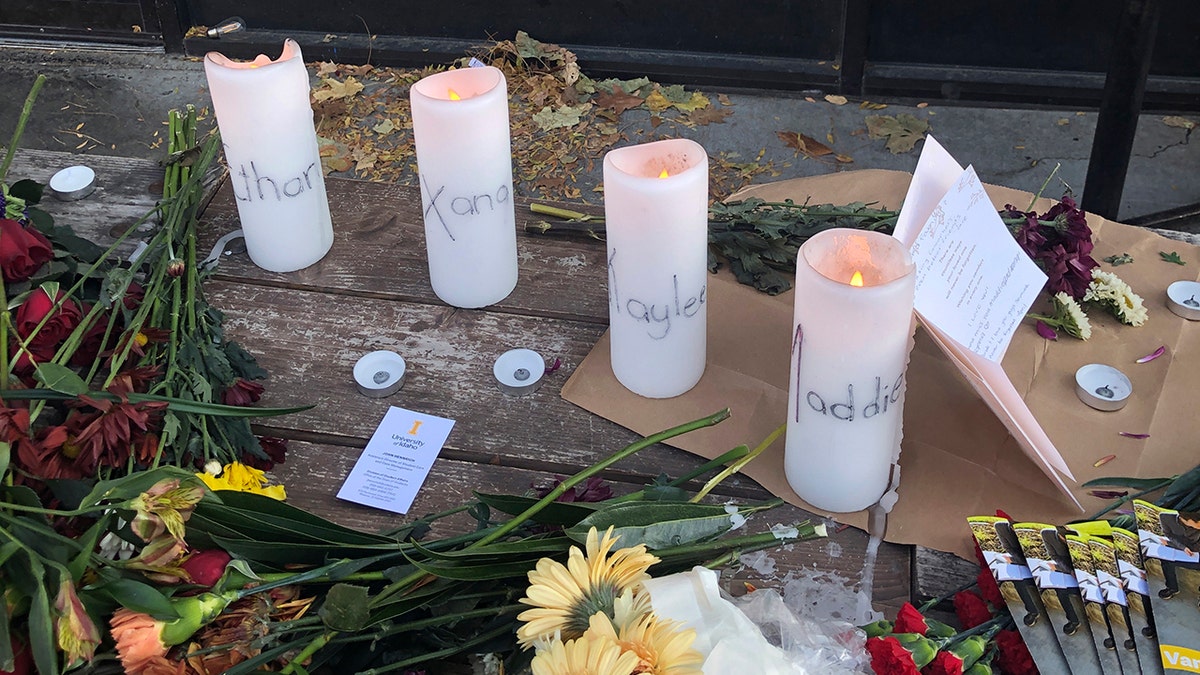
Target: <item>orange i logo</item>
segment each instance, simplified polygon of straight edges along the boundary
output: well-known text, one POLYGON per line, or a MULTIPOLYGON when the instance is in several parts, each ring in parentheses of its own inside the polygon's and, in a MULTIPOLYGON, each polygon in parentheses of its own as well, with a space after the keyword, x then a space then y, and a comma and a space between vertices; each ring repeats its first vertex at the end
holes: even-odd
POLYGON ((419 427, 423 424, 423 421, 419 420, 414 421, 412 426, 408 433, 410 435, 417 435, 419 427))

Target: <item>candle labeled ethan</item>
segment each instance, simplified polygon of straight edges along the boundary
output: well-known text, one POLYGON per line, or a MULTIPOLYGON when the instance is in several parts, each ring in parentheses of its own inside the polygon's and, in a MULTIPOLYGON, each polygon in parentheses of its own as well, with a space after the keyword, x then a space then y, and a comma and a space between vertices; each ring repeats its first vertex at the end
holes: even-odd
POLYGON ((207 53, 203 62, 230 173, 230 184, 235 198, 249 256, 255 264, 271 272, 290 272, 309 266, 323 258, 333 244, 333 231, 309 95, 309 78, 298 43, 288 39, 276 61, 262 54, 250 62, 234 61, 216 52, 207 53))
POLYGON ((430 279, 433 291, 445 303, 460 308, 479 308, 499 302, 509 295, 517 283, 518 269, 514 202, 512 196, 512 167, 507 86, 503 73, 495 67, 485 66, 446 71, 423 78, 410 88, 414 140, 416 149, 430 279))
POLYGON ((869 231, 831 228, 812 237, 801 246, 797 259, 785 457, 785 475, 794 492, 812 506, 834 512, 853 512, 875 505, 888 487, 892 465, 898 457, 902 432, 905 374, 914 328, 915 266, 905 246, 891 236, 869 231))
POLYGON ((708 166, 706 150, 690 139, 671 139, 612 150, 605 155, 603 168, 610 326, 610 356, 613 373, 621 384, 634 393, 649 398, 670 398, 687 392, 702 378, 706 363, 708 166))

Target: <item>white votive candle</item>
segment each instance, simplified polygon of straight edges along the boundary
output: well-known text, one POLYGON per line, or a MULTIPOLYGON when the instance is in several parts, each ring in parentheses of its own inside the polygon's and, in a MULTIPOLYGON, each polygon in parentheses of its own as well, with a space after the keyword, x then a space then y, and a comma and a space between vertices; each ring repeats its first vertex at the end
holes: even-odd
POLYGON ((332 247, 333 231, 309 95, 309 78, 298 43, 288 39, 277 61, 260 54, 253 62, 238 62, 210 51, 203 62, 230 173, 230 179, 249 256, 256 265, 273 272, 287 272, 304 268, 320 260, 332 247))
POLYGON ((811 237, 799 250, 797 263, 785 459, 786 478, 795 492, 813 506, 833 512, 854 512, 876 504, 888 487, 891 467, 899 453, 906 366, 912 339, 915 268, 906 248, 890 235, 866 231, 833 228, 811 237))
POLYGON ((443 302, 456 307, 477 308, 493 304, 507 297, 517 284, 518 270, 507 86, 503 73, 497 68, 486 66, 445 71, 422 79, 410 88, 413 128, 423 208, 428 262, 432 289, 443 302))
POLYGON ((672 139, 617 149, 606 154, 603 166, 609 296, 611 366, 618 381, 632 392, 650 398, 669 398, 685 393, 699 381, 705 369, 706 333, 708 160, 705 150, 692 140, 672 139))

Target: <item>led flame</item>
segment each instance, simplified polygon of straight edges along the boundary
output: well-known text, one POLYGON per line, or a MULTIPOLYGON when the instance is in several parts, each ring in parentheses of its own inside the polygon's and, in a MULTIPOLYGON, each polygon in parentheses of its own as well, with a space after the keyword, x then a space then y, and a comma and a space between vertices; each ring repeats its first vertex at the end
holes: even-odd
POLYGON ((864 286, 863 276, 860 271, 855 271, 851 278, 849 282, 851 286, 860 287, 864 286))
POLYGON ((662 179, 663 178, 668 178, 669 174, 667 170, 663 169, 659 175, 658 178, 662 179))
POLYGON ((449 100, 457 101, 461 100, 461 96, 453 89, 448 89, 448 94, 449 100))

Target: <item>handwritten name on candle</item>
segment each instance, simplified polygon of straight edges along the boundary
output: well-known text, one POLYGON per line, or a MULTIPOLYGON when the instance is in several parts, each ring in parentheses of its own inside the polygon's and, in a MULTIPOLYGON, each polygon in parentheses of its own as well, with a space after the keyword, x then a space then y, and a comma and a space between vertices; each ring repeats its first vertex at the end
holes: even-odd
POLYGON ((854 392, 854 384, 846 384, 845 401, 840 401, 825 397, 813 390, 809 390, 804 398, 812 411, 843 421, 851 422, 857 419, 869 419, 888 412, 889 404, 897 402, 902 394, 904 376, 902 372, 891 385, 883 385, 883 379, 878 376, 874 378, 874 397, 862 408, 861 415, 857 415, 854 392))
POLYGON ((615 248, 610 251, 608 259, 609 283, 609 301, 616 314, 626 313, 637 322, 647 324, 647 335, 656 340, 664 339, 669 333, 672 325, 672 316, 683 319, 690 319, 696 316, 706 301, 707 284, 703 284, 697 293, 689 295, 680 291, 678 275, 674 273, 671 278, 671 291, 663 303, 647 302, 645 298, 626 297, 622 298, 614 264, 617 253, 615 248))
POLYGON ((440 185, 436 191, 432 189, 423 175, 421 180, 424 193, 429 202, 424 212, 424 217, 429 218, 431 214, 435 215, 452 241, 457 241, 442 210, 444 205, 448 212, 458 216, 475 216, 494 212, 499 204, 508 203, 510 196, 510 189, 508 185, 501 185, 493 191, 465 196, 461 195, 456 196, 444 195, 447 185, 440 185), (442 199, 442 205, 438 204, 442 199))
POLYGON ((268 201, 273 197, 275 201, 282 201, 286 198, 296 197, 313 188, 313 183, 310 173, 317 169, 317 162, 312 162, 300 173, 285 179, 259 174, 256 164, 252 160, 248 171, 245 164, 240 164, 236 175, 242 178, 244 194, 238 194, 237 181, 233 182, 233 189, 236 200, 254 202, 256 197, 260 201, 268 201))

